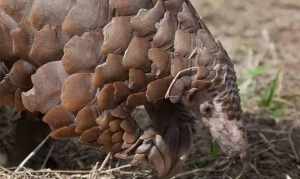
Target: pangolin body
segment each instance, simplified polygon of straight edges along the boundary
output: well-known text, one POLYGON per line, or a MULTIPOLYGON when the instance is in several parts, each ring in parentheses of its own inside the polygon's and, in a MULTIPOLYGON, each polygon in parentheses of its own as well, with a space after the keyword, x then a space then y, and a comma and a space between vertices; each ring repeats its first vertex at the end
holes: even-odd
POLYGON ((103 147, 106 152, 112 152, 116 157, 125 159, 133 158, 132 163, 149 162, 155 168, 159 176, 172 175, 189 151, 192 141, 193 120, 201 118, 223 150, 231 155, 245 153, 246 141, 239 120, 241 109, 234 68, 227 54, 220 43, 215 40, 188 0, 37 0, 0 0, 0 76, 2 80, 0 84, 0 104, 13 106, 17 109, 44 113, 43 119, 52 129, 51 136, 56 139, 78 137, 82 143, 103 147), (145 106, 151 120, 135 119, 130 115, 137 106, 145 106))

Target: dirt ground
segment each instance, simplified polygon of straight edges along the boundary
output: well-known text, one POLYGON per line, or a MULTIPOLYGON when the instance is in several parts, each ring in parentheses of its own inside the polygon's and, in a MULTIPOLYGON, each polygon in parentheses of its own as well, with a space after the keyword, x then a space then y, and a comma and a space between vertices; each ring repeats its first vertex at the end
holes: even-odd
MULTIPOLYGON (((297 74, 300 68, 300 0, 250 0, 246 1, 234 0, 227 1, 223 0, 192 0, 201 16, 217 39, 221 41, 236 66, 244 111, 243 120, 247 130, 249 143, 248 156, 244 161, 226 158, 212 141, 209 135, 204 128, 198 126, 193 150, 182 172, 171 179, 196 179, 200 178, 208 179, 300 179, 300 75, 297 74), (267 104, 261 104, 265 97, 265 92, 271 91, 274 87, 274 93, 269 99, 267 104), (277 82, 275 87, 272 82, 277 82)), ((123 178, 155 178, 151 171, 139 169, 133 171, 127 168, 115 169, 123 164, 113 160, 109 162, 110 169, 105 168, 101 173, 94 169, 101 164, 106 156, 95 149, 78 145, 76 141, 69 142, 63 141, 54 144, 50 142, 45 149, 40 152, 43 159, 52 150, 50 158, 45 166, 54 169, 66 169, 67 171, 42 170, 36 171, 27 169, 17 173, 13 173, 7 169, 0 168, 0 178, 98 178, 102 179, 123 178)), ((42 166, 44 161, 40 161, 33 166, 42 166)))

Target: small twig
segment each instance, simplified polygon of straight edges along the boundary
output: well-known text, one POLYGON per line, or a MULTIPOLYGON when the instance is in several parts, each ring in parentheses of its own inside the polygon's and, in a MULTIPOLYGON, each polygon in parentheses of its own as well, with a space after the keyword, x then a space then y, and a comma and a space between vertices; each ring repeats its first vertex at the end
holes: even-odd
POLYGON ((243 163, 243 167, 241 171, 237 177, 235 177, 235 179, 239 179, 243 176, 246 169, 246 165, 244 164, 243 163))
POLYGON ((42 166, 41 164, 41 169, 45 168, 46 165, 54 149, 54 145, 52 145, 48 152, 46 157, 43 162, 42 166))
POLYGON ((222 161, 215 161, 213 165, 209 167, 203 168, 194 169, 192 170, 180 173, 172 177, 171 179, 175 179, 190 175, 196 174, 202 172, 208 173, 215 172, 223 172, 229 167, 231 166, 228 166, 232 164, 228 164, 228 159, 226 159, 222 161), (220 169, 216 169, 219 168, 221 167, 223 168, 220 169), (222 167, 223 166, 225 165, 225 167, 222 167))
POLYGON ((111 152, 109 152, 102 163, 98 171, 102 171, 105 166, 108 162, 111 157, 111 152))
POLYGON ((300 158, 295 146, 294 142, 293 141, 292 136, 294 128, 291 128, 291 129, 288 135, 288 140, 292 149, 293 152, 296 158, 297 162, 300 162, 300 158))
MULTIPOLYGON (((254 147, 261 144, 261 143, 265 143, 263 142, 265 141, 261 140, 259 141, 258 141, 252 144, 250 144, 247 146, 247 150, 249 150, 254 147)), ((286 138, 274 139, 276 140, 272 139, 274 140, 269 140, 269 141, 271 144, 279 142, 287 141, 289 140, 285 137, 286 138)))
MULTIPOLYGON (((51 173, 51 174, 55 173, 66 174, 89 174, 90 172, 90 170, 50 170, 47 169, 43 170, 33 170, 35 171, 30 170, 31 173, 36 174, 51 173)), ((25 171, 21 171, 15 172, 19 174, 25 173, 29 172, 27 170, 25 171)))
POLYGON ((123 169, 132 167, 132 165, 130 164, 126 164, 128 165, 125 165, 118 167, 106 170, 102 172, 99 173, 108 173, 116 171, 123 169))
MULTIPOLYGON (((89 170, 50 170, 47 169, 43 170, 33 170, 35 171, 29 170, 15 172, 19 174, 26 173, 36 174, 47 173, 51 173, 68 174, 90 174, 91 171, 89 170)), ((104 174, 113 172, 118 171, 122 169, 133 167, 131 164, 126 164, 128 165, 123 165, 119 167, 114 168, 102 171, 97 171, 97 174, 104 174)))
POLYGON ((60 179, 64 179, 57 173, 54 173, 55 176, 60 179))
POLYGON ((166 99, 170 97, 170 93, 175 83, 178 79, 179 78, 184 74, 188 72, 192 72, 199 69, 199 67, 191 67, 184 69, 178 72, 170 84, 168 89, 165 95, 165 97, 166 99))
POLYGON ((262 154, 271 150, 272 150, 272 146, 270 146, 264 150, 260 151, 256 153, 254 153, 252 157, 254 158, 262 154))
POLYGON ((50 137, 50 135, 48 135, 33 151, 20 163, 14 172, 17 172, 21 170, 21 168, 23 168, 26 163, 35 155, 37 154, 37 153, 41 148, 47 141, 50 137))
POLYGON ((259 133, 259 135, 267 145, 269 145, 271 149, 275 154, 278 154, 281 153, 276 150, 275 149, 274 145, 269 141, 263 133, 259 133))
POLYGON ((226 167, 223 168, 225 176, 227 173, 227 171, 228 173, 232 165, 232 164, 231 160, 226 166, 226 167))
POLYGON ((12 173, 11 171, 1 166, 0 165, 0 169, 9 174, 12 173))
POLYGON ((286 178, 287 179, 292 179, 287 173, 286 178))
POLYGON ((266 144, 269 145, 270 148, 273 153, 270 153, 271 157, 273 157, 275 161, 279 164, 283 164, 281 162, 276 155, 280 155, 281 152, 275 149, 275 147, 271 141, 267 139, 267 138, 263 133, 259 133, 259 135, 266 144))
POLYGON ((97 169, 99 164, 98 161, 91 171, 89 177, 91 179, 96 178, 97 173, 97 169))
POLYGON ((265 133, 269 133, 282 134, 288 134, 288 132, 286 131, 280 131, 271 129, 267 129, 261 130, 262 129, 253 128, 249 129, 248 127, 247 131, 253 132, 257 132, 257 131, 265 133))
POLYGON ((255 166, 256 165, 254 165, 251 163, 249 163, 249 165, 254 171, 257 175, 261 176, 261 174, 255 166))

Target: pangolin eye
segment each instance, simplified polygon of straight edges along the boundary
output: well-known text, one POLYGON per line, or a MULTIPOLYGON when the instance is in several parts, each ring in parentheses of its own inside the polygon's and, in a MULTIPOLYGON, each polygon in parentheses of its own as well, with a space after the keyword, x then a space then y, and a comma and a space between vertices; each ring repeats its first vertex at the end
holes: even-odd
POLYGON ((200 113, 205 117, 210 117, 212 116, 213 106, 213 105, 208 102, 206 102, 200 105, 200 113))

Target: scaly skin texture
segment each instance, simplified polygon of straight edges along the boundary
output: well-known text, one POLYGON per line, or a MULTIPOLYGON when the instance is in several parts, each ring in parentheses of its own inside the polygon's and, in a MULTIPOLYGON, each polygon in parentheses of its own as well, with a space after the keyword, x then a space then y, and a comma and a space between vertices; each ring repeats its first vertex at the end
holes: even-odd
POLYGON ((133 158, 133 164, 149 161, 160 176, 170 176, 177 172, 187 155, 192 143, 192 128, 196 127, 193 121, 198 119, 203 121, 210 130, 212 136, 220 145, 223 151, 230 155, 244 155, 247 143, 239 119, 241 111, 240 102, 233 65, 220 43, 215 40, 188 0, 84 0, 46 1, 40 0, 26 1, 0 0, 0 16, 1 44, 0 56, 4 63, 0 69, 9 69, 9 73, 3 78, 0 84, 1 104, 14 106, 19 110, 39 111, 44 114, 43 120, 52 128, 51 136, 56 139, 78 137, 82 143, 103 147, 106 152, 112 152, 115 157, 126 159, 133 158), (130 116, 137 106, 145 106, 151 120, 136 118, 130 116))
MULTIPOLYGON (((236 82, 236 77, 233 65, 228 55, 222 46, 220 42, 216 42, 211 34, 203 22, 199 17, 195 17, 198 21, 201 30, 198 30, 197 38, 192 52, 189 56, 190 61, 187 68, 183 73, 188 74, 173 80, 174 84, 170 87, 166 97, 175 103, 176 102, 181 101, 185 106, 185 108, 190 109, 196 118, 201 118, 204 123, 210 130, 212 136, 219 144, 223 151, 231 155, 238 154, 244 157, 246 150, 247 143, 244 132, 241 132, 242 126, 239 120, 242 112, 240 104, 240 100, 239 91, 236 82), (184 89, 182 91, 177 89, 184 89)), ((196 16, 195 10, 189 2, 189 6, 195 16, 196 16)))
MULTIPOLYGON (((244 151, 240 154, 245 155, 246 146, 246 142, 244 134, 240 132, 242 125, 239 120, 241 113, 239 92, 236 83, 236 78, 233 66, 229 59, 229 58, 221 46, 219 44, 210 56, 216 57, 213 63, 205 67, 208 71, 208 76, 202 79, 207 87, 208 88, 200 90, 196 88, 192 88, 184 94, 181 99, 187 108, 191 109, 195 117, 200 116, 205 125, 209 128, 212 136, 220 145, 223 151, 230 154, 239 153, 244 151)), ((192 81, 191 83, 197 83, 192 81)))

